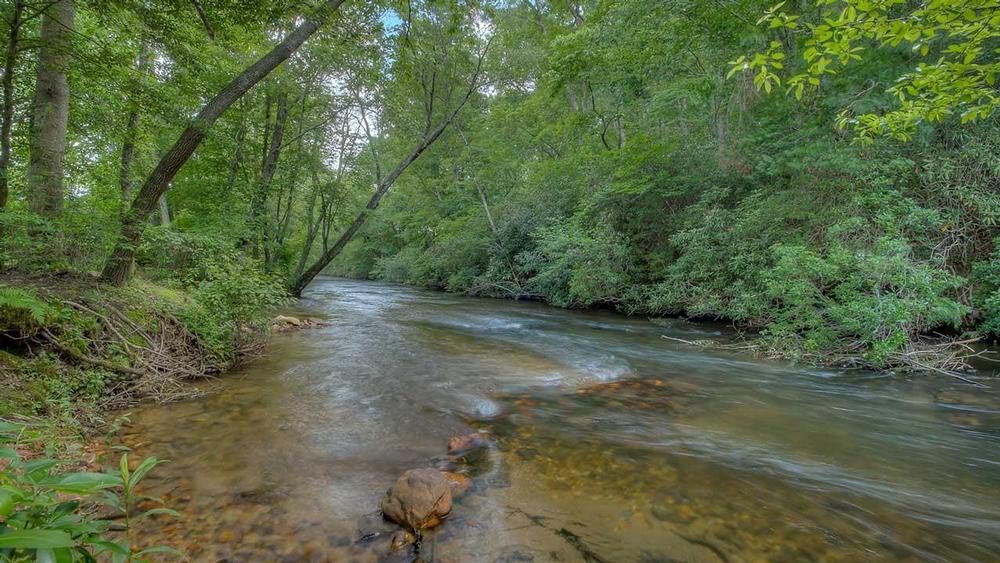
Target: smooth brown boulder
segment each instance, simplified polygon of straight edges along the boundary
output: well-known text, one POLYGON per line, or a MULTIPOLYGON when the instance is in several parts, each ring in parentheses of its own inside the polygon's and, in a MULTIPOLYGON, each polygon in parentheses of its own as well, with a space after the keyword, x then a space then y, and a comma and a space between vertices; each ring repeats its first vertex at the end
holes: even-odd
POLYGON ((387 492, 381 503, 382 514, 388 519, 414 532, 437 526, 451 511, 453 499, 451 485, 443 473, 435 469, 426 468, 409 470, 402 474, 387 492))
POLYGON ((449 439, 448 444, 448 452, 451 454, 462 452, 487 446, 486 438, 481 433, 473 433, 468 435, 456 436, 449 439))

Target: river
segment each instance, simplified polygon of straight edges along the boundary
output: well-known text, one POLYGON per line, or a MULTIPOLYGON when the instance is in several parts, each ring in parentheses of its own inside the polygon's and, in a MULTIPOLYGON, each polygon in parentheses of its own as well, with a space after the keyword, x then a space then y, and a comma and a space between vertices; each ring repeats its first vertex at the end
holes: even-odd
POLYGON ((170 459, 146 479, 146 493, 162 496, 183 518, 150 518, 140 530, 143 543, 177 547, 196 561, 356 561, 407 560, 404 554, 389 555, 377 512, 381 496, 402 471, 440 462, 449 437, 479 429, 490 434, 492 447, 474 469, 473 490, 457 503, 449 519, 423 539, 419 557, 429 561, 996 561, 1000 553, 1000 379, 981 390, 948 378, 809 369, 662 338, 728 341, 720 327, 676 321, 656 324, 603 311, 566 311, 538 304, 462 297, 389 284, 320 278, 307 291, 299 313, 325 319, 329 326, 274 336, 264 357, 205 386, 203 398, 136 410, 121 436, 137 453, 170 459))

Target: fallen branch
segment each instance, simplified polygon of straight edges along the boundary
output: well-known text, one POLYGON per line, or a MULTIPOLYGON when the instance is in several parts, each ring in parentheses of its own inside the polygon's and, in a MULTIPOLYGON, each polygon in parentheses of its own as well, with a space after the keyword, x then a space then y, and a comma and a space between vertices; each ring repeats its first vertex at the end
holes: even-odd
POLYGON ((84 363, 104 368, 119 373, 127 375, 140 376, 146 375, 144 371, 106 361, 79 353, 64 345, 46 328, 42 332, 47 342, 63 354, 80 363, 84 363))

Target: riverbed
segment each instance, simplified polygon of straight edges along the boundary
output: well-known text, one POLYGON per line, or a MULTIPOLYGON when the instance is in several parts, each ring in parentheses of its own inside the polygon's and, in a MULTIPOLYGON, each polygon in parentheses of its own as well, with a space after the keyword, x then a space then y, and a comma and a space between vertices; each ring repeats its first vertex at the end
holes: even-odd
POLYGON ((381 496, 402 471, 440 463, 449 437, 479 429, 491 437, 491 448, 473 469, 473 490, 456 503, 448 522, 425 536, 418 555, 426 561, 731 561, 996 561, 1000 553, 1000 380, 983 379, 991 388, 982 390, 949 378, 811 369, 668 339, 731 341, 724 327, 676 321, 656 323, 603 311, 568 311, 533 303, 468 298, 382 283, 320 278, 306 291, 299 313, 326 320, 327 326, 273 336, 265 357, 204 386, 206 394, 199 399, 144 408, 132 413, 121 439, 137 453, 171 460, 148 476, 145 493, 161 497, 183 517, 150 519, 140 529, 143 544, 180 548, 194 561, 368 561, 413 559, 411 554, 387 554, 388 537, 377 512, 381 496))

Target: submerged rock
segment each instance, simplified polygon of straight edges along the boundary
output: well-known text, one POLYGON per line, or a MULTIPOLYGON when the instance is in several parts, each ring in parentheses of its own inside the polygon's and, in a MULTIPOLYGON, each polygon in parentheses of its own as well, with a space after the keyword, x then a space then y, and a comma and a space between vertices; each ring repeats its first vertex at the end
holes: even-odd
POLYGON ((283 315, 278 315, 272 320, 271 327, 271 332, 282 332, 300 329, 316 328, 328 326, 328 323, 318 319, 310 318, 298 319, 300 318, 283 315))
POLYGON ((686 412, 691 404, 691 396, 698 391, 698 387, 690 383, 679 381, 668 381, 653 378, 651 379, 632 379, 591 383, 577 388, 576 395, 580 400, 597 402, 605 406, 634 409, 667 411, 676 414, 686 412))
POLYGON ((458 456, 445 456, 443 457, 439 457, 432 460, 433 466, 437 469, 443 472, 457 472, 461 470, 465 464, 463 458, 458 456))
POLYGON ((381 507, 384 517, 414 532, 437 526, 451 511, 453 502, 452 487, 445 475, 436 469, 426 468, 405 471, 387 492, 381 503, 381 507))
POLYGON ((357 527, 354 537, 354 543, 365 545, 383 541, 399 529, 396 525, 385 521, 380 511, 376 511, 360 517, 357 522, 357 527))
POLYGON ((487 439, 480 433, 473 433, 468 435, 456 436, 449 439, 448 444, 448 450, 449 454, 455 454, 485 447, 487 446, 487 439))
POLYGON ((466 494, 471 487, 472 481, 468 476, 455 472, 443 472, 444 476, 451 488, 453 499, 460 498, 466 494))

